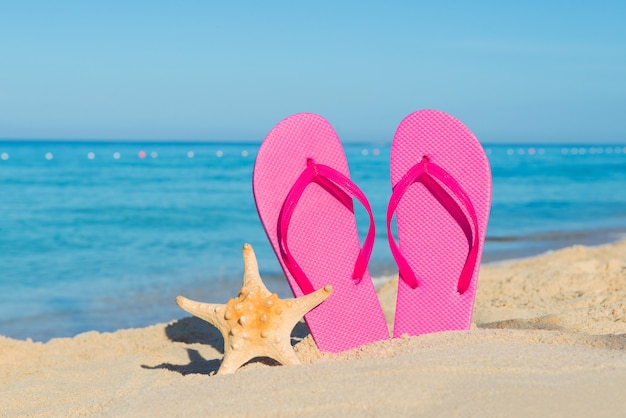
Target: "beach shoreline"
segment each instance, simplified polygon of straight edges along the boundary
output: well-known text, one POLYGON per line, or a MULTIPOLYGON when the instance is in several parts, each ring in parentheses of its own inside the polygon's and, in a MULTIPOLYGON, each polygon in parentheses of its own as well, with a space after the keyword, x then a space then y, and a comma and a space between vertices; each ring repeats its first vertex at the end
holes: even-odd
MULTIPOLYGON (((626 241, 592 247, 573 246, 537 256, 482 265, 472 329, 381 341, 341 354, 320 353, 301 322, 291 336, 302 366, 280 366, 262 361, 251 362, 232 375, 214 376, 222 358, 223 342, 220 333, 203 321, 190 317, 142 328, 100 333, 92 331, 69 338, 55 338, 43 343, 0 337, 0 403, 3 415, 66 416, 91 415, 124 416, 167 415, 307 416, 384 415, 416 416, 435 415, 506 415, 553 414, 579 416, 618 416, 626 407, 622 394, 626 377, 626 241)), ((379 297, 389 322, 393 315, 395 292, 393 279, 379 289, 379 297)))
MULTIPOLYGON (((72 310, 61 309, 53 316, 32 315, 12 321, 0 318, 0 323, 5 329, 13 332, 4 334, 0 330, 0 334, 19 340, 31 340, 44 343, 55 338, 70 338, 89 331, 112 332, 119 330, 144 327, 173 320, 184 314, 172 301, 177 291, 197 300, 215 301, 226 300, 238 290, 240 285, 240 269, 239 265, 231 277, 225 277, 218 280, 201 280, 193 287, 183 290, 174 290, 175 286, 164 297, 163 292, 154 298, 137 295, 141 300, 131 306, 112 301, 101 306, 97 314, 100 319, 91 327, 72 332, 72 328, 63 329, 63 321, 71 319, 72 310), (144 310, 150 312, 164 308, 171 316, 163 315, 158 320, 149 320, 155 315, 149 314, 138 323, 133 315, 144 310), (60 324, 61 328, 55 328, 53 324, 60 324), (35 331, 36 335, 29 334, 29 331, 35 331), (101 310, 109 306, 109 311, 101 310), (43 319, 47 323, 38 324, 43 319), (109 318, 106 322, 102 318, 109 318)), ((611 244, 626 239, 626 230, 612 228, 595 231, 586 230, 573 232, 550 233, 527 237, 518 237, 514 239, 487 237, 482 259, 482 266, 490 266, 548 254, 570 246, 581 245, 593 247, 611 244), (523 249, 503 250, 495 251, 491 243, 501 241, 506 244, 511 243, 522 242, 523 249), (539 247, 528 246, 528 240, 538 243, 539 247), (544 240, 551 237, 557 237, 556 241, 544 240)), ((369 271, 376 289, 380 288, 397 274, 397 268, 389 253, 384 262, 370 261, 369 271)), ((265 263, 260 266, 261 273, 269 288, 281 297, 293 297, 283 273, 269 268, 265 263)), ((87 318, 97 313, 87 310, 81 316, 87 318)))

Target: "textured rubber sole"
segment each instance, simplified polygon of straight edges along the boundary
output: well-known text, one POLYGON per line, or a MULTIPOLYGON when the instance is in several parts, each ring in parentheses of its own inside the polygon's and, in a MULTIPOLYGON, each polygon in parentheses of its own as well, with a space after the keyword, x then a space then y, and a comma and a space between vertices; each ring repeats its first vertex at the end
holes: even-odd
POLYGON ((457 284, 468 253, 468 239, 458 224, 446 209, 419 183, 415 183, 409 188, 397 207, 396 218, 399 248, 418 278, 419 285, 415 290, 399 279, 393 336, 399 337, 405 334, 416 335, 449 330, 465 330, 470 329, 478 275, 491 201, 491 174, 488 160, 482 147, 471 131, 455 118, 443 112, 432 110, 423 110, 412 113, 403 120, 398 127, 392 143, 390 169, 392 186, 396 184, 409 169, 426 157, 452 175, 470 198, 478 219, 477 243, 479 247, 478 260, 468 289, 461 295, 457 290, 457 284))
MULTIPOLYGON (((325 301, 306 315, 305 320, 319 349, 326 352, 339 352, 355 348, 371 342, 389 338, 386 322, 370 276, 367 271, 358 285, 351 276, 360 247, 354 212, 342 204, 319 185, 312 183, 305 189, 291 218, 288 236, 289 249, 316 290, 329 284, 333 286, 333 294, 325 301)), ((289 117, 278 123, 267 136, 260 148, 255 164, 253 178, 253 189, 258 212, 269 239, 280 262, 293 293, 297 298, 303 294, 281 257, 277 234, 277 225, 280 211, 287 195, 295 182, 306 167, 309 157, 319 164, 328 165, 349 178, 349 170, 343 148, 332 126, 321 116, 308 113, 301 113, 289 117)))

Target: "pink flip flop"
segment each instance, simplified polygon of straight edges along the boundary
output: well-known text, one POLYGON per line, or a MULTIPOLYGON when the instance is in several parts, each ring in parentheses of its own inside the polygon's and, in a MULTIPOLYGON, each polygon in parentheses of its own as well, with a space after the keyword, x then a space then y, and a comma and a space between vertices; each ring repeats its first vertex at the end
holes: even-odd
POLYGON ((332 126, 320 115, 301 113, 286 118, 273 128, 260 147, 254 168, 253 187, 258 213, 292 290, 297 298, 329 284, 333 286, 333 294, 323 303, 305 315, 305 320, 319 349, 326 352, 339 352, 355 348, 371 342, 389 338, 386 322, 367 267, 375 236, 373 217, 366 197, 349 178, 349 170, 342 146, 332 126), (370 228, 361 248, 357 231, 352 197, 356 198, 370 214, 370 228))
POLYGON ((387 226, 390 247, 399 269, 399 280, 393 337, 399 337, 405 334, 416 335, 449 330, 466 330, 470 328, 481 257, 491 202, 491 174, 488 160, 480 144, 471 131, 455 118, 443 112, 432 110, 421 110, 409 115, 399 124, 392 143, 390 171, 393 190, 387 213, 387 226), (398 245, 391 234, 391 222, 395 212, 396 217, 398 245))

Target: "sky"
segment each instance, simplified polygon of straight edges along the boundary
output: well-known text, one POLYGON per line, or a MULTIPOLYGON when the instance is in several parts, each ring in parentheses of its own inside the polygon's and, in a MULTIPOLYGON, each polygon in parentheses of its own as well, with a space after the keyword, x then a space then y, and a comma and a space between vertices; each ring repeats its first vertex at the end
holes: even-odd
POLYGON ((0 139, 179 140, 261 141, 275 124, 292 113, 315 112, 329 120, 343 141, 389 143, 402 117, 417 109, 439 109, 458 117, 485 143, 626 143, 626 1, 501 1, 270 1, 0 1, 0 139))

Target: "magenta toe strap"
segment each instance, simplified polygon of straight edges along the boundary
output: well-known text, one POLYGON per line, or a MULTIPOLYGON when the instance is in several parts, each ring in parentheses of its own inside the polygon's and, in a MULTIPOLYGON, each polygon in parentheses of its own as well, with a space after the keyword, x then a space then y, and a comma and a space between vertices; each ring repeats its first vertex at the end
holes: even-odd
POLYGON ((422 183, 425 187, 456 221, 464 233, 469 245, 468 254, 459 278, 457 290, 461 295, 466 291, 470 284, 477 261, 479 245, 478 240, 478 225, 477 216, 471 201, 463 189, 453 177, 441 167, 430 161, 428 157, 424 157, 421 162, 412 167, 393 188, 387 211, 387 229, 390 248, 399 269, 399 276, 412 288, 418 287, 418 279, 402 254, 391 233, 391 222, 397 206, 409 187, 416 182, 422 183), (465 211, 460 208, 459 203, 464 207, 465 211), (442 187, 439 183, 443 184, 446 188, 442 187))
POLYGON ((304 294, 309 294, 315 290, 313 286, 302 269, 295 260, 290 251, 287 242, 288 228, 294 211, 302 195, 309 184, 316 183, 340 202, 350 211, 354 212, 352 196, 356 197, 368 212, 370 220, 370 226, 362 247, 359 252, 355 265, 352 278, 356 283, 360 282, 366 270, 373 247, 375 236, 374 219, 370 205, 362 191, 347 177, 330 167, 322 164, 317 164, 311 159, 307 159, 307 166, 295 182, 284 201, 278 219, 277 232, 280 251, 284 264, 304 294))

